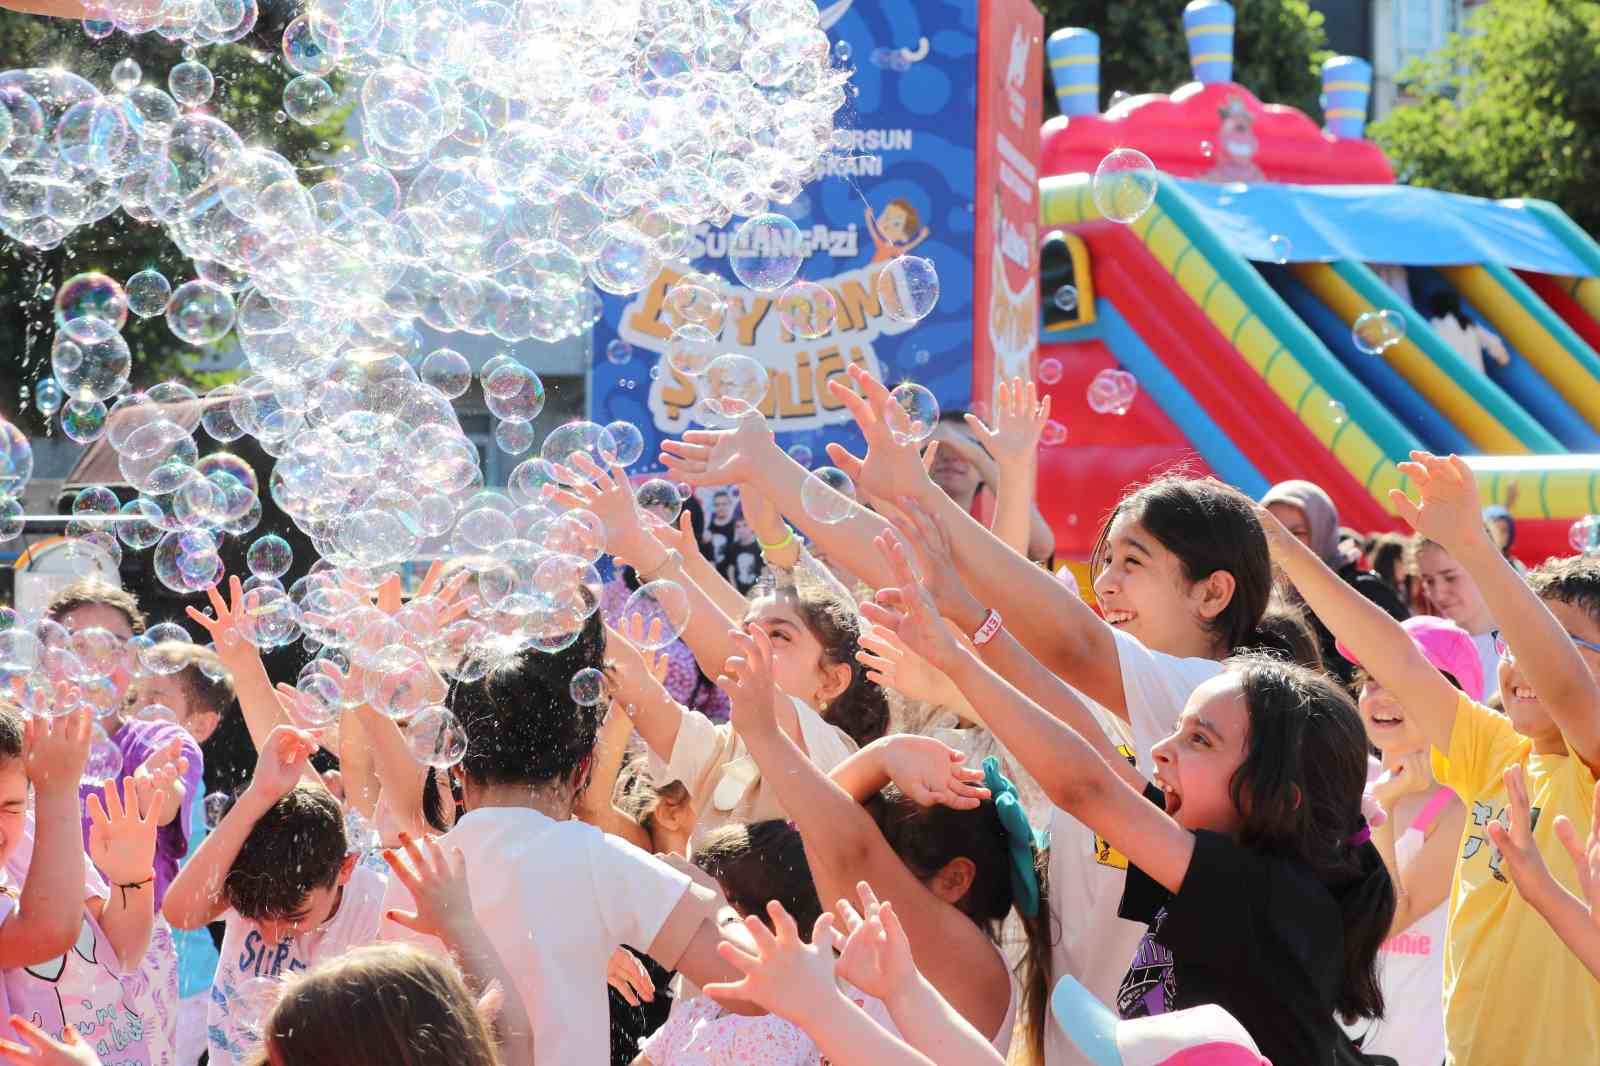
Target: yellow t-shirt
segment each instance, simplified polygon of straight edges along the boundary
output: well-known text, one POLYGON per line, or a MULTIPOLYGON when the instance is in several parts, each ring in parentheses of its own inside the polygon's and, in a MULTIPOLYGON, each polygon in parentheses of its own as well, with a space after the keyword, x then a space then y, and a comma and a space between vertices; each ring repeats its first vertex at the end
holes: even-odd
POLYGON ((1600 1046, 1600 986, 1532 906, 1517 893, 1484 829, 1489 819, 1508 819, 1504 771, 1515 763, 1523 764, 1537 845, 1554 877, 1570 891, 1577 892, 1576 870, 1552 828, 1557 815, 1566 815, 1586 837, 1591 825, 1595 776, 1576 755, 1534 755, 1531 741, 1515 732, 1507 717, 1460 696, 1448 754, 1431 753, 1436 777, 1460 796, 1468 812, 1450 892, 1443 995, 1450 1064, 1457 1066, 1509 1066, 1574 1062, 1600 1046))

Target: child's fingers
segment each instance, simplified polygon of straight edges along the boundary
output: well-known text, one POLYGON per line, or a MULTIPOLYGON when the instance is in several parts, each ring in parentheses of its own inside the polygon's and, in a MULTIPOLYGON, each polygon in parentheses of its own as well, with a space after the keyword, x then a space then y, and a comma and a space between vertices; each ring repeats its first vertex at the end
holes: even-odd
POLYGON ((857 892, 862 904, 863 912, 870 917, 881 904, 869 883, 863 880, 857 882, 857 892))
POLYGON ((103 828, 107 826, 109 821, 105 806, 99 794, 91 791, 87 799, 87 812, 92 825, 103 828))
POLYGON ((941 442, 935 440, 928 445, 922 456, 924 469, 927 472, 931 472, 933 466, 940 448, 941 442))
POLYGON ((885 902, 879 907, 876 917, 884 930, 888 944, 898 947, 907 943, 905 932, 894 910, 891 902, 885 902))
POLYGON ((1399 517, 1414 529, 1421 523, 1421 512, 1406 493, 1399 489, 1389 489, 1389 499, 1399 517))
POLYGON ((977 416, 968 412, 964 417, 966 424, 976 433, 986 437, 994 435, 994 431, 977 416))
POLYGON ((1557 817, 1554 826, 1554 831, 1557 838, 1572 859, 1581 881, 1587 882, 1588 878, 1589 862, 1586 854, 1587 848, 1576 827, 1569 818, 1563 815, 1557 817))
POLYGON ((824 957, 831 959, 836 945, 841 938, 839 933, 834 924, 834 919, 831 913, 824 911, 819 916, 813 926, 811 938, 811 947, 822 953, 824 957))
POLYGON ((859 483, 864 465, 864 461, 836 442, 831 442, 826 445, 826 451, 836 467, 851 477, 853 481, 859 483))
POLYGON ((864 919, 848 898, 841 897, 835 904, 834 910, 839 922, 847 933, 852 933, 863 923, 864 919))
POLYGON ((774 899, 768 901, 767 910, 774 923, 777 938, 780 943, 787 942, 792 942, 798 939, 798 928, 793 918, 778 900, 774 899))

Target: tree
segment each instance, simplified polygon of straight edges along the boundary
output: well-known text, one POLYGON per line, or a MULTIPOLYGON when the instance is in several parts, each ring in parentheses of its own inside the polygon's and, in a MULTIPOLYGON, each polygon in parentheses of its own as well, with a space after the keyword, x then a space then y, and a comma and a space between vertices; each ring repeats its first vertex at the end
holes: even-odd
POLYGON ((1465 33, 1453 35, 1441 51, 1409 66, 1401 74, 1415 103, 1397 108, 1369 130, 1393 161, 1402 182, 1486 197, 1532 197, 1554 201, 1586 231, 1600 233, 1600 207, 1592 193, 1600 179, 1600 3, 1571 0, 1496 0, 1473 13, 1465 33))
MULTIPOLYGON (((50 352, 55 330, 50 291, 75 274, 97 269, 121 281, 143 268, 159 269, 176 286, 194 276, 194 267, 177 249, 159 225, 136 222, 120 211, 74 232, 60 247, 46 251, 26 247, 0 235, 0 416, 15 421, 30 435, 44 431, 44 420, 33 407, 32 395, 38 381, 50 375, 50 352)), ((205 47, 196 56, 212 70, 216 87, 207 110, 233 127, 247 143, 269 146, 309 173, 308 184, 320 178, 314 167, 344 143, 341 129, 349 108, 342 108, 326 123, 310 129, 279 118, 283 86, 295 73, 274 60, 284 24, 293 16, 292 4, 271 0, 262 4, 256 30, 235 45, 205 47)), ((87 37, 80 22, 0 10, 0 71, 46 65, 59 66, 86 78, 103 92, 112 92, 110 70, 119 59, 132 58, 142 66, 145 84, 164 85, 170 68, 183 60, 181 46, 150 33, 131 38, 120 33, 98 42, 87 37)), ((160 317, 144 321, 131 314, 123 332, 133 354, 133 381, 137 386, 171 378, 196 379, 191 367, 198 351, 175 338, 160 317)))
MULTIPOLYGON (((1136 4, 1122 0, 1034 0, 1045 16, 1047 34, 1063 27, 1077 26, 1094 30, 1101 39, 1101 104, 1103 108, 1112 93, 1168 92, 1192 79, 1181 16, 1186 0, 1145 0, 1136 4)), ((1293 105, 1320 121, 1320 64, 1328 55, 1322 15, 1311 10, 1305 0, 1233 0, 1236 15, 1234 79, 1263 101, 1293 105)), ((1046 84, 1046 114, 1057 113, 1052 86, 1046 84)))

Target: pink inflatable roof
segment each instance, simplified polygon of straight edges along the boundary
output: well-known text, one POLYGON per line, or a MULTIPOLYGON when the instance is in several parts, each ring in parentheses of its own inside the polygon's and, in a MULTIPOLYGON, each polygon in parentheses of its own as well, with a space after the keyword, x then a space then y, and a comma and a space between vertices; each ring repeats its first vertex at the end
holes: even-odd
POLYGON ((1191 81, 1171 94, 1148 94, 1125 99, 1102 115, 1051 118, 1043 128, 1041 174, 1053 175, 1093 171, 1108 152, 1120 147, 1133 147, 1147 154, 1161 171, 1181 177, 1214 177, 1234 181, 1232 176, 1219 176, 1219 163, 1242 159, 1237 140, 1254 138, 1254 154, 1248 158, 1259 171, 1253 180, 1305 184, 1377 184, 1394 182, 1392 166, 1377 145, 1365 139, 1338 138, 1317 127, 1303 111, 1284 105, 1262 104, 1248 89, 1235 83, 1203 84, 1191 81))

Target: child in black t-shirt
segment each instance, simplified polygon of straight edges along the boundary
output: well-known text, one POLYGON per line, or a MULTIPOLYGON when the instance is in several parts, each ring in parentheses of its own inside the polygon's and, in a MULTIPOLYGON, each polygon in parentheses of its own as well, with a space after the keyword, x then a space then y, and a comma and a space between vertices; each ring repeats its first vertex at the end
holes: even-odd
MULTIPOLYGON (((1367 763, 1363 726, 1349 695, 1318 673, 1275 659, 1249 655, 1228 659, 1218 674, 1194 689, 1173 734, 1153 747, 1154 785, 1149 786, 1105 743, 1086 706, 1003 633, 979 632, 979 651, 952 636, 903 546, 880 541, 896 585, 862 608, 865 618, 895 630, 907 645, 952 679, 996 736, 1055 802, 1130 860, 1120 915, 1150 926, 1123 984, 1118 1005, 1126 1018, 1215 1003, 1234 1014, 1273 1062, 1331 1066, 1344 1039, 1333 1018, 1380 1017, 1384 1007, 1376 973, 1377 952, 1396 910, 1395 892, 1360 811, 1367 763), (997 674, 1023 681, 1050 711, 997 674)), ((927 560, 931 553, 921 535, 906 535, 927 560)))
POLYGON ((725 549, 725 559, 722 570, 727 579, 743 594, 748 594, 759 582, 764 572, 763 555, 753 528, 741 513, 735 524, 733 540, 725 549))

